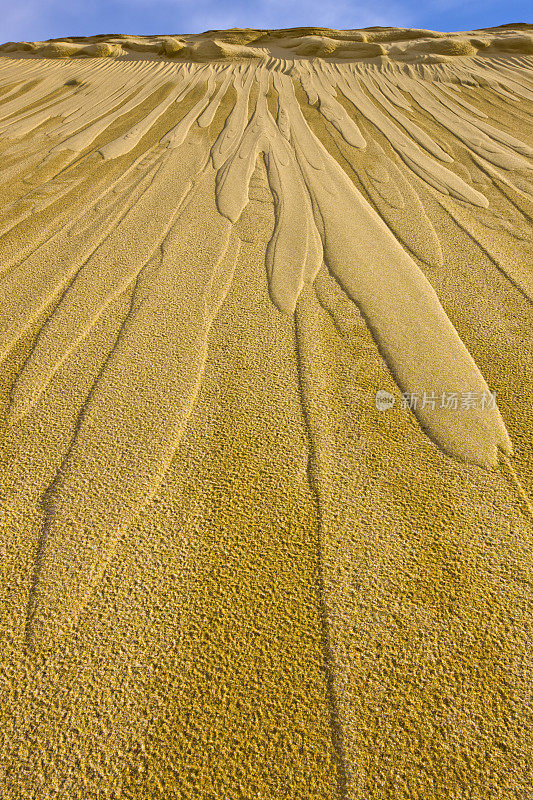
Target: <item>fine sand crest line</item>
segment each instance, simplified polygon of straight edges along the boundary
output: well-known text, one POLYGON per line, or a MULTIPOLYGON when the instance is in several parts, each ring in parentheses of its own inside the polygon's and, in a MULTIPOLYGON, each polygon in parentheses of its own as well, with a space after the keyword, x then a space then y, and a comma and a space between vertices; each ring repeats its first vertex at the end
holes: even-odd
MULTIPOLYGON (((489 394, 488 386, 416 260, 442 270, 442 245, 423 203, 420 186, 477 242, 526 299, 531 297, 531 276, 516 261, 530 251, 524 234, 531 212, 531 148, 490 117, 488 108, 471 89, 485 90, 496 75, 499 95, 512 97, 526 115, 533 85, 525 59, 487 57, 419 64, 294 58, 282 46, 252 60, 217 58, 221 51, 203 47, 201 61, 133 58, 44 61, 44 77, 25 91, 12 94, 15 62, 28 82, 35 80, 34 58, 0 57, 0 120, 11 147, 21 146, 8 166, 16 197, 2 210, 0 346, 4 360, 46 311, 49 315, 12 387, 10 422, 42 412, 43 392, 119 295, 134 287, 130 314, 84 408, 62 468, 45 499, 47 522, 40 547, 30 615, 34 642, 48 641, 75 619, 111 556, 118 536, 157 489, 194 403, 202 372, 210 326, 228 288, 238 245, 232 229, 248 204, 250 182, 259 156, 263 156, 274 205, 275 227, 266 249, 265 278, 273 304, 285 315, 296 313, 302 289, 307 293, 323 263, 361 313, 398 387, 404 392, 489 394), (517 211, 512 223, 491 207, 486 183, 517 211), (349 168, 360 182, 364 195, 348 175, 349 168), (471 179, 483 171, 485 182, 471 179)), ((511 454, 511 443, 498 408, 454 410, 429 406, 413 410, 424 431, 448 455, 489 469, 497 465, 499 452, 511 454)), ((390 39, 390 48, 421 41, 418 34, 411 39, 390 39)))

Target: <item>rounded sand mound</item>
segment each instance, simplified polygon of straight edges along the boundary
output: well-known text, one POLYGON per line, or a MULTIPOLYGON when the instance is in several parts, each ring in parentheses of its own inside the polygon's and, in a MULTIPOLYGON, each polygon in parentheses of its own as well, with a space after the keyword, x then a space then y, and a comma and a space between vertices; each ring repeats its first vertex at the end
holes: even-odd
POLYGON ((437 63, 456 56, 472 56, 479 52, 488 55, 496 53, 533 53, 533 27, 524 23, 463 33, 445 33, 416 29, 392 28, 371 28, 355 30, 338 30, 323 28, 303 28, 272 30, 244 30, 210 31, 200 34, 176 36, 155 36, 103 35, 84 38, 77 37, 45 42, 10 42, 0 46, 0 52, 31 54, 48 58, 76 58, 91 57, 180 59, 196 62, 215 61, 231 61, 282 55, 287 58, 317 57, 346 60, 387 59, 416 63, 421 62, 437 63))

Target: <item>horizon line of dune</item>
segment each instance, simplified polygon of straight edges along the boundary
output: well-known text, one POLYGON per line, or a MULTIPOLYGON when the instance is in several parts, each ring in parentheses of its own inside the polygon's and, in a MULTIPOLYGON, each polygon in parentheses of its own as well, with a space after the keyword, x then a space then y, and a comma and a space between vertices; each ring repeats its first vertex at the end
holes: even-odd
POLYGON ((412 63, 441 63, 449 59, 479 55, 490 56, 505 54, 533 54, 533 26, 523 22, 472 31, 447 33, 427 30, 402 28, 369 28, 344 31, 324 28, 305 28, 270 30, 245 30, 211 31, 200 34, 169 36, 100 35, 85 37, 68 37, 40 42, 8 42, 0 46, 0 53, 51 58, 156 58, 199 62, 259 59, 282 55, 287 58, 323 58, 353 61, 372 59, 388 60, 412 63))

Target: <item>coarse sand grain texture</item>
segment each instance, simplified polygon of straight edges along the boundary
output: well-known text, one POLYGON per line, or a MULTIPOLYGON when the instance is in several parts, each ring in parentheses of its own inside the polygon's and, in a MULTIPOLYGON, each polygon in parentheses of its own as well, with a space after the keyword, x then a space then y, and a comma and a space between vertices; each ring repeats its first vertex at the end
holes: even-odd
POLYGON ((0 799, 13 800, 526 800, 533 797, 533 503, 533 317, 533 25, 514 24, 456 34, 397 28, 210 31, 199 35, 107 36, 3 44, 0 51, 0 521, 1 528, 0 799))

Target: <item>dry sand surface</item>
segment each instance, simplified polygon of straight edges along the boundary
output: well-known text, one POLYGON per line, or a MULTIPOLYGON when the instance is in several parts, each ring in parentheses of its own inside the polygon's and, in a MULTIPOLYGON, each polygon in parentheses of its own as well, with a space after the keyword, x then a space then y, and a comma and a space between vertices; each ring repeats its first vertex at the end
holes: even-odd
POLYGON ((453 34, 391 28, 342 31, 318 29, 217 31, 195 36, 106 36, 5 44, 0 49, 0 454, 1 532, 0 797, 4 800, 521 800, 533 797, 532 428, 533 26, 518 24, 453 34))

